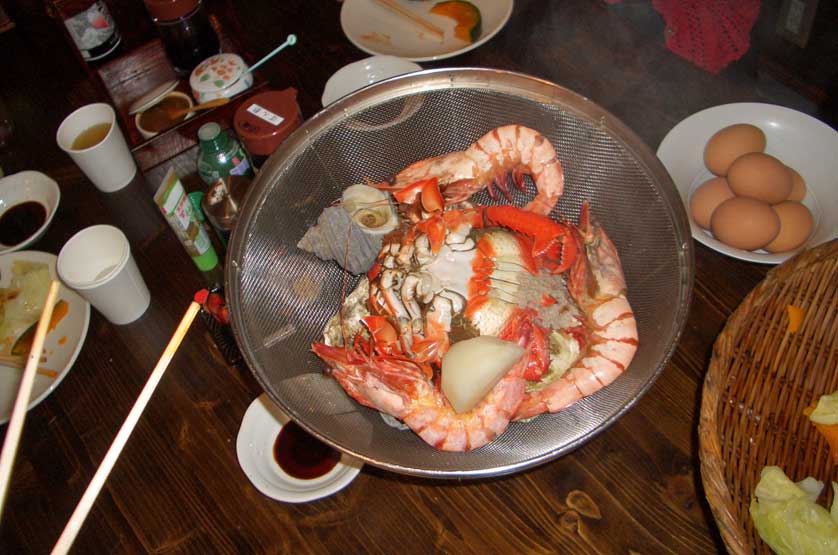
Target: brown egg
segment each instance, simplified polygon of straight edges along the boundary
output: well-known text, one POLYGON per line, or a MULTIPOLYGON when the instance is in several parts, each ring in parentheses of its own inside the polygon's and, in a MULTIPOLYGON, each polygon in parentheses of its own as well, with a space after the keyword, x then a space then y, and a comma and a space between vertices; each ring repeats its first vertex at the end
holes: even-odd
POLYGON ((712 214, 719 205, 726 200, 735 196, 724 177, 715 177, 705 182, 695 191, 690 199, 690 212, 693 218, 698 225, 705 229, 710 229, 710 223, 712 214))
POLYGON ((732 247, 747 250, 755 250, 763 247, 776 237, 780 229, 780 221, 778 215, 768 203, 745 197, 733 197, 720 204, 713 213, 711 220, 711 230, 716 239, 732 247))
POLYGON ((730 166, 738 157, 751 152, 761 152, 765 149, 766 139, 762 130, 755 126, 748 124, 734 124, 718 131, 711 137, 705 146, 704 153, 704 161, 707 168, 716 175, 721 176, 727 175, 730 166))
POLYGON ((806 185, 804 180, 800 174, 794 169, 788 166, 787 167, 792 173, 793 184, 791 192, 787 200, 800 202, 806 197, 806 185))
POLYGON ((771 207, 779 216, 780 224, 780 230, 777 236, 764 247, 767 252, 776 253, 790 251, 802 245, 809 237, 813 228, 813 216, 806 206, 796 201, 786 201, 771 207))
POLYGON ((772 156, 764 153, 748 153, 736 159, 730 166, 727 177, 728 183, 732 191, 737 195, 751 198, 771 204, 782 202, 788 198, 793 186, 792 174, 787 166, 772 156))

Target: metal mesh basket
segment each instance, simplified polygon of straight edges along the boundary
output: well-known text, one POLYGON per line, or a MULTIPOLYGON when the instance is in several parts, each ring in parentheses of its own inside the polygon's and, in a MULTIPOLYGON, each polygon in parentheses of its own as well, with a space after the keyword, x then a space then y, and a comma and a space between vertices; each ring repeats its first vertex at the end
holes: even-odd
MULTIPOLYGON (((227 264, 228 295, 236 338, 250 368, 272 399, 303 427, 326 442, 369 463, 392 471, 434 477, 475 477, 505 474, 531 467, 570 452, 615 421, 652 385, 672 354, 687 317, 693 277, 692 246, 685 212, 668 174, 646 145, 617 119, 592 102, 554 84, 520 74, 484 69, 444 69, 425 71, 384 81, 347 96, 311 118, 271 157, 251 189, 231 241, 227 264), (343 284, 350 292, 357 281, 331 262, 323 262, 295 246, 320 213, 351 183, 386 179, 416 160, 462 149, 493 128, 510 123, 526 125, 543 133, 555 146, 566 175, 565 192, 553 214, 576 220, 583 199, 590 201, 593 216, 605 228, 620 252, 628 285, 628 298, 636 314, 641 345, 630 367, 615 382, 564 411, 513 424, 491 444, 466 454, 437 451, 410 431, 401 431, 386 424, 378 413, 351 400, 334 379, 323 375, 324 364, 309 351, 311 342, 321 340, 323 327, 341 304, 343 284)), ((530 181, 527 191, 514 200, 520 206, 535 194, 530 181)), ((474 198, 484 204, 491 201, 484 191, 474 198)))

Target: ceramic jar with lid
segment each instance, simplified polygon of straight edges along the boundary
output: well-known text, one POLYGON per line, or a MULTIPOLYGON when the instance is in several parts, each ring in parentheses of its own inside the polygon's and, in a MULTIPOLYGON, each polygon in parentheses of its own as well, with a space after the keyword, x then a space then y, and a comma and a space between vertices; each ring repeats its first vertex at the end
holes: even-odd
POLYGON ((200 62, 211 56, 220 52, 219 40, 203 8, 201 0, 143 0, 159 32, 165 52, 175 71, 180 76, 188 75, 200 62))
POLYGON ((270 154, 295 130, 303 123, 302 115, 297 99, 297 91, 293 87, 280 91, 266 91, 255 95, 246 100, 236 111, 234 117, 234 127, 245 148, 250 154, 255 168, 260 168, 270 154))
POLYGON ((198 104, 221 98, 230 98, 247 89, 253 84, 253 75, 246 63, 239 55, 231 53, 223 53, 210 57, 199 64, 192 72, 190 79, 190 86, 194 97, 198 104))

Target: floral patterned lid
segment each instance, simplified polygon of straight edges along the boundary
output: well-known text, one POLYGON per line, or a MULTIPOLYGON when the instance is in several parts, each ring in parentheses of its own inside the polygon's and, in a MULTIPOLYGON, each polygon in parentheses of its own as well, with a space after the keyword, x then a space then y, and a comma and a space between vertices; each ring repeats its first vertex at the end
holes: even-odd
POLYGON ((190 85, 193 91, 206 93, 221 90, 235 83, 247 69, 247 65, 239 55, 231 53, 222 53, 210 57, 199 64, 193 71, 190 77, 190 85))

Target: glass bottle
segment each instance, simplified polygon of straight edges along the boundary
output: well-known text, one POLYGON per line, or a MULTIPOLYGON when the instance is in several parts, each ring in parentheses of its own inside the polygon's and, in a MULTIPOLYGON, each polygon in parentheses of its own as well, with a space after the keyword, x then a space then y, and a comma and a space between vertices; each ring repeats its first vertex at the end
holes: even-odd
POLYGON ((200 127, 198 133, 200 148, 197 166, 200 177, 208 185, 208 189, 202 201, 202 207, 206 216, 225 243, 238 218, 239 208, 254 175, 250 160, 246 152, 237 139, 222 131, 219 123, 209 122, 200 127))
POLYGON ((201 0, 143 0, 159 32, 164 49, 176 73, 180 76, 186 76, 201 62, 207 58, 220 52, 220 42, 202 6, 201 0))
POLYGON ((121 41, 121 36, 105 2, 101 0, 47 0, 47 10, 50 15, 63 23, 69 36, 77 48, 83 60, 89 62, 105 59, 116 50, 121 41))
POLYGON ((197 163, 198 174, 207 185, 212 185, 219 179, 227 178, 229 176, 239 176, 252 179, 254 175, 249 157, 237 139, 222 131, 221 126, 215 122, 208 122, 201 126, 198 131, 200 150, 197 163))

